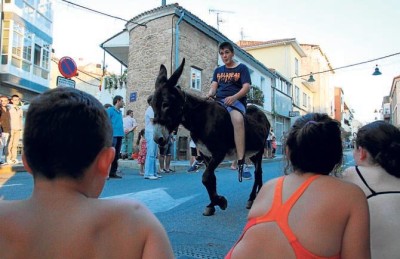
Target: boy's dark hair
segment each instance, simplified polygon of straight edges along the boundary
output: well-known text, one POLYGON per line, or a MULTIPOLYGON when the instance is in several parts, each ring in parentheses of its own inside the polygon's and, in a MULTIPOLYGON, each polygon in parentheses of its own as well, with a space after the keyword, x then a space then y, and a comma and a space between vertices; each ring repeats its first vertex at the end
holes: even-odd
POLYGON ((118 101, 122 100, 124 98, 122 96, 118 95, 116 95, 113 99, 113 104, 114 106, 117 102, 118 101))
POLYGON ((147 102, 150 106, 153 98, 153 94, 152 94, 148 96, 147 101, 147 102))
POLYGON ((379 164, 385 171, 394 176, 400 179, 400 130, 391 124, 383 121, 375 121, 364 126, 359 129, 357 134, 356 141, 356 147, 361 147, 367 150, 371 156, 372 160, 371 162, 379 164))
POLYGON ((23 140, 25 157, 32 171, 34 176, 43 176, 51 180, 58 177, 68 177, 76 179, 83 177, 84 172, 92 163, 100 151, 105 147, 111 147, 112 143, 112 130, 109 118, 102 104, 90 94, 71 88, 57 88, 48 91, 36 97, 31 103, 28 110, 26 118, 23 140))
POLYGON ((222 42, 221 44, 220 42, 219 49, 220 50, 224 49, 228 49, 233 53, 234 53, 234 49, 232 44, 229 42, 222 42))
POLYGON ((288 158, 293 169, 304 173, 307 172, 317 173, 327 175, 334 169, 340 165, 343 155, 342 141, 341 136, 340 123, 330 118, 327 114, 315 113, 311 113, 298 118, 289 132, 286 142, 286 146, 288 149, 288 158))

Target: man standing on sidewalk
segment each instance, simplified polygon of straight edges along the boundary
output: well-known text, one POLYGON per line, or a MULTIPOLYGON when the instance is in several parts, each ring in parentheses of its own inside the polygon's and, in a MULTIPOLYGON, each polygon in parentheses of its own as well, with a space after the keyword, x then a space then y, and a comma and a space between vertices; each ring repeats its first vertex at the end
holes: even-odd
POLYGON ((20 106, 20 99, 18 95, 13 95, 11 99, 12 103, 11 109, 9 110, 10 114, 10 123, 11 125, 10 138, 8 142, 8 147, 7 162, 10 164, 15 164, 21 162, 17 160, 17 151, 19 143, 21 137, 23 112, 20 106))
POLYGON ((122 140, 122 145, 121 149, 122 159, 126 159, 127 158, 132 161, 133 146, 134 136, 134 132, 137 126, 137 122, 136 121, 133 117, 133 111, 129 109, 126 113, 126 115, 123 119, 123 126, 125 135, 124 136, 122 140))
POLYGON ((115 149, 115 156, 113 161, 111 167, 109 175, 110 178, 121 178, 123 177, 117 174, 118 165, 118 161, 120 154, 122 139, 124 135, 123 124, 122 113, 120 109, 124 106, 123 96, 116 95, 113 99, 113 106, 107 109, 107 113, 110 119, 113 131, 113 137, 112 144, 115 149))
POLYGON ((9 99, 5 96, 0 96, 0 165, 5 164, 7 153, 7 149, 8 149, 7 145, 10 134, 11 129, 10 120, 10 113, 8 109, 9 99), (4 161, 3 158, 3 154, 4 156, 4 161))

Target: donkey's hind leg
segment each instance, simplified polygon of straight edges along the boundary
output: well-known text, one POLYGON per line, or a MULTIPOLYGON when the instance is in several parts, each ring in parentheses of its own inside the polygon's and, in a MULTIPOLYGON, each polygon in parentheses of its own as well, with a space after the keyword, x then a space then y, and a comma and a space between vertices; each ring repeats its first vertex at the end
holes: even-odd
POLYGON ((206 206, 206 207, 203 213, 204 216, 209 216, 214 215, 215 211, 215 206, 219 206, 224 211, 227 207, 227 201, 225 197, 221 196, 218 195, 216 188, 216 181, 215 170, 220 163, 223 159, 223 156, 213 156, 208 162, 208 164, 202 176, 202 182, 203 184, 206 188, 209 195, 210 200, 210 204, 206 206))
POLYGON ((262 186, 263 182, 262 177, 262 162, 263 150, 261 150, 255 155, 250 158, 254 165, 255 169, 254 176, 255 174, 253 187, 248 200, 247 203, 246 208, 249 209, 252 207, 253 202, 255 199, 257 194, 260 190, 262 186))

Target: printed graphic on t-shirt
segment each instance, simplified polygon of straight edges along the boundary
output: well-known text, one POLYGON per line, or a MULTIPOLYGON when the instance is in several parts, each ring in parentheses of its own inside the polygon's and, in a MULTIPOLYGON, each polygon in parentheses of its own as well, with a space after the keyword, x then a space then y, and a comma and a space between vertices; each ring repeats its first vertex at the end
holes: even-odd
POLYGON ((221 73, 217 73, 217 82, 220 83, 229 83, 238 82, 236 81, 240 80, 241 74, 238 72, 223 72, 221 73))

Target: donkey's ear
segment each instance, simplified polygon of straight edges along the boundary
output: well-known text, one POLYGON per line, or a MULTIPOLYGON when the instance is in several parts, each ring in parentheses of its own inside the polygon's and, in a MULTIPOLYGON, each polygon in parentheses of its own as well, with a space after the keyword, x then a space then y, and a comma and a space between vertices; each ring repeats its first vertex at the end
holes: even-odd
POLYGON ((171 86, 175 86, 177 84, 178 80, 180 77, 182 73, 184 67, 185 61, 185 57, 182 61, 181 65, 178 68, 168 80, 168 84, 171 86))
POLYGON ((167 71, 165 66, 161 64, 159 74, 157 78, 155 83, 155 87, 156 89, 164 85, 167 81, 167 71))

